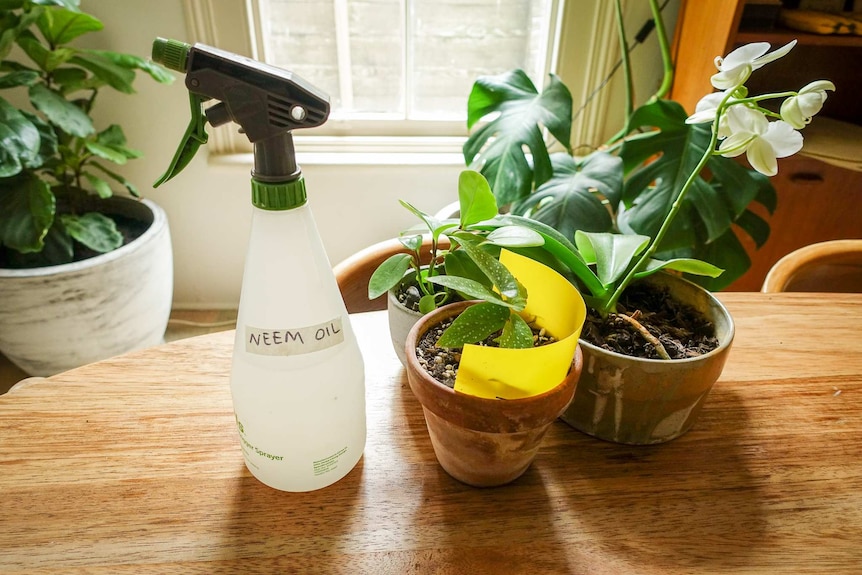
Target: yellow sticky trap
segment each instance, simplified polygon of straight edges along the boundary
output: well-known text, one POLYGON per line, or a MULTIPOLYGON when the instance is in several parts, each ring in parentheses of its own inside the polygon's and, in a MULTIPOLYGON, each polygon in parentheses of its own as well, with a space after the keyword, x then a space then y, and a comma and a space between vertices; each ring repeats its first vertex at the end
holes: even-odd
POLYGON ((502 249, 500 260, 527 289, 527 306, 521 314, 527 322, 544 328, 558 341, 543 346, 525 349, 507 349, 468 344, 464 347, 454 389, 460 392, 487 398, 515 399, 542 394, 557 386, 565 377, 570 367, 586 315, 586 307, 582 297, 575 287, 557 272, 531 259, 502 249))

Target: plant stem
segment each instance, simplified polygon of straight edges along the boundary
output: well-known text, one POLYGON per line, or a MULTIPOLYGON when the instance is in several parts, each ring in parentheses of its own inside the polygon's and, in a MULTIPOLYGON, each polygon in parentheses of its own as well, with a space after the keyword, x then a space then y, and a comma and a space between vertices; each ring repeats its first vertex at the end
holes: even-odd
POLYGON ((633 110, 632 76, 631 67, 622 13, 621 0, 615 0, 615 14, 619 39, 621 48, 621 59, 623 66, 626 92, 625 119, 623 127, 605 143, 605 147, 610 146, 622 139, 628 134, 633 110))
POLYGON ((671 51, 666 32, 660 8, 657 0, 649 0, 651 10, 656 29, 656 33, 661 53, 663 65, 663 79, 661 85, 650 101, 654 101, 665 97, 669 92, 673 82, 674 70, 671 51))
POLYGON ((630 56, 626 40, 626 36, 621 3, 621 0, 615 0, 615 13, 621 52, 625 82, 626 96, 625 106, 626 126, 625 133, 628 133, 628 124, 634 108, 633 99, 633 83, 631 67, 630 56))
POLYGON ((711 131, 710 141, 703 155, 695 168, 689 175, 679 192, 670 210, 666 216, 660 228, 645 251, 637 262, 627 273, 601 311, 603 316, 610 312, 615 312, 617 303, 622 294, 634 278, 637 273, 643 269, 655 253, 662 240, 667 233, 680 209, 687 194, 714 152, 718 137, 719 121, 726 105, 731 96, 732 90, 728 92, 718 107, 711 131))

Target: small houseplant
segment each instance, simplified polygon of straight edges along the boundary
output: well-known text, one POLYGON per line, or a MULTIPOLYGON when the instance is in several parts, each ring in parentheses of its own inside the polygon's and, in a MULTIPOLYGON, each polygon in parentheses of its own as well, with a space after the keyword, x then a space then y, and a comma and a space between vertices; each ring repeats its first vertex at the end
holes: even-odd
POLYGON ((459 175, 459 220, 440 221, 407 203, 401 203, 422 221, 421 228, 408 231, 400 238, 408 253, 396 254, 382 262, 369 281, 369 299, 390 292, 390 332, 406 370, 411 388, 422 405, 431 441, 440 465, 454 478, 473 486, 495 486, 513 481, 526 470, 535 457, 545 431, 570 403, 582 368, 582 355, 575 352, 586 309, 580 296, 569 281, 538 262, 508 250, 527 251, 544 245, 546 231, 551 241, 557 232, 538 223, 499 219, 497 204, 485 178, 469 169, 459 175), (416 291, 415 307, 400 335, 392 318, 404 313, 396 310, 407 306, 396 297, 407 286, 416 291), (430 237, 431 264, 421 266, 423 235, 430 237), (528 306, 528 291, 533 293, 528 306))
MULTIPOLYGON (((423 316, 410 331, 404 344, 409 385, 422 405, 431 442, 440 465, 453 477, 470 485, 482 487, 502 485, 519 477, 533 462, 548 426, 570 405, 584 363, 577 344, 586 309, 582 299, 569 281, 536 261, 504 250, 499 258, 477 256, 477 265, 492 283, 495 291, 483 295, 483 301, 462 301, 444 305, 423 316)), ((453 276, 438 276, 453 284, 464 278, 453 276)), ((468 248, 472 253, 479 245, 468 248)))
POLYGON ((529 227, 520 226, 516 220, 495 224, 491 221, 499 214, 496 201, 484 177, 473 170, 464 170, 459 176, 458 190, 460 210, 459 219, 441 221, 404 201, 400 203, 422 222, 398 238, 408 251, 390 257, 380 264, 369 280, 368 297, 374 299, 387 292, 390 329, 393 345, 401 361, 405 363, 403 351, 407 333, 421 316, 443 305, 463 298, 493 299, 497 296, 491 291, 492 282, 477 264, 477 259, 486 260, 497 255, 501 247, 524 250, 542 245, 544 240, 540 233, 529 227), (430 265, 424 266, 421 251, 426 237, 430 239, 430 265))
MULTIPOLYGON (((473 135, 464 148, 468 163, 478 157, 490 179, 501 186, 494 193, 510 201, 512 211, 554 223, 575 241, 561 243, 567 265, 582 289, 596 324, 608 326, 614 321, 635 331, 624 339, 645 339, 639 350, 643 357, 633 357, 604 341, 594 343, 581 339, 588 366, 565 420, 581 430, 606 439, 628 443, 655 443, 675 438, 689 429, 724 363, 734 332, 730 316, 711 294, 673 276, 656 272, 667 270, 709 278, 720 277, 722 268, 693 257, 699 255, 738 271, 748 257, 734 248, 730 223, 736 223, 756 237, 765 240, 764 224, 746 210, 748 203, 760 199, 771 205, 774 192, 766 179, 777 172, 776 159, 801 150, 802 137, 798 132, 819 109, 833 85, 823 80, 798 90, 754 96, 744 86, 752 72, 792 50, 795 41, 772 53, 764 42, 741 47, 723 59, 717 58, 712 84, 721 91, 706 96, 689 118, 678 104, 656 98, 630 115, 626 126, 608 148, 577 159, 566 152, 549 158, 540 142, 539 119, 553 119, 547 130, 565 142, 565 89, 555 78, 541 96, 508 78, 521 78, 520 74, 478 81, 470 100, 470 122, 496 111, 501 115, 473 135), (650 314, 641 301, 620 302, 646 285, 670 290, 669 297, 701 309, 716 329, 715 350, 697 350, 692 358, 683 345, 680 359, 671 361, 664 334, 645 324, 650 314), (513 172, 527 175, 525 179, 496 177, 502 165, 520 167, 513 172), (523 143, 533 151, 533 168, 521 161, 523 143), (728 159, 746 152, 752 171, 728 159), (767 100, 783 100, 779 112, 764 107, 767 100), (530 194, 534 181, 540 186, 530 194), (509 195, 514 188, 521 196, 509 195)), ((651 0, 668 76, 672 69, 657 2, 651 0)))
POLYGON ((28 373, 42 375, 161 341, 169 314, 172 288, 172 262, 169 233, 164 211, 153 203, 114 195, 113 184, 137 199, 137 188, 114 168, 141 155, 128 146, 121 126, 114 124, 98 130, 91 116, 98 95, 105 87, 131 94, 138 69, 164 84, 174 77, 148 60, 133 55, 75 47, 74 40, 104 27, 98 19, 79 10, 77 0, 12 0, 0 8, 0 89, 9 90, 13 98, 0 97, 0 125, 3 145, 0 154, 0 288, 4 321, 0 349, 28 373), (147 326, 133 323, 134 315, 150 319, 147 326), (112 335, 104 331, 114 324, 119 331, 112 335), (42 324, 53 337, 35 329, 42 324), (18 311, 39 312, 35 315, 17 315, 18 311), (35 292, 37 286, 45 286, 49 292, 35 292), (91 331, 78 331, 88 325, 91 331))

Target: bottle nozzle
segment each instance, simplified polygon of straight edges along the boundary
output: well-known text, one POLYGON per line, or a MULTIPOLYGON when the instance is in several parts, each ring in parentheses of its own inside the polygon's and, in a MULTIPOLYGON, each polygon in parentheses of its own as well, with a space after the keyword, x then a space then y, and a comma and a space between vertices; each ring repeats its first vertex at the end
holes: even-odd
POLYGON ((152 60, 172 70, 185 73, 188 65, 188 56, 192 46, 189 44, 179 41, 160 37, 154 41, 152 49, 152 60))

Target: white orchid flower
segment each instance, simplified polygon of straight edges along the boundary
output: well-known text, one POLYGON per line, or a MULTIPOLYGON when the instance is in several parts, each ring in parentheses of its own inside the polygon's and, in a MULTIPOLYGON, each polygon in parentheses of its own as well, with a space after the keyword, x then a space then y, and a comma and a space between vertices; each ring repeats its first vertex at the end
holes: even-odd
POLYGON ((764 175, 773 176, 777 174, 777 159, 795 154, 802 148, 803 140, 802 135, 789 124, 781 120, 770 122, 762 112, 741 105, 728 108, 725 114, 731 135, 726 138, 719 147, 719 152, 726 157, 735 157, 745 152, 746 157, 753 168, 764 175))
POLYGON ((686 124, 696 124, 710 122, 714 120, 718 107, 726 94, 726 92, 713 92, 703 97, 696 105, 694 113, 686 119, 686 124))
POLYGON ((770 53, 767 53, 771 46, 765 42, 750 43, 734 50, 724 58, 719 57, 715 58, 715 65, 719 72, 711 77, 711 82, 714 87, 720 90, 731 89, 744 83, 752 71, 758 69, 766 64, 784 56, 796 45, 795 39, 784 46, 770 53))
POLYGON ((825 80, 819 80, 810 83, 799 91, 797 95, 787 98, 781 105, 780 112, 782 119, 797 129, 802 129, 810 122, 812 117, 820 111, 827 97, 826 90, 836 91, 833 82, 825 80))
MULTIPOLYGON (((725 92, 714 92, 703 97, 696 105, 694 113, 686 119, 686 124, 697 124, 710 122, 714 121, 719 106, 727 94, 726 90, 725 92)), ((725 138, 729 136, 730 132, 726 116, 722 116, 719 121, 718 138, 725 138)), ((729 102, 734 101, 731 98, 729 102)))

